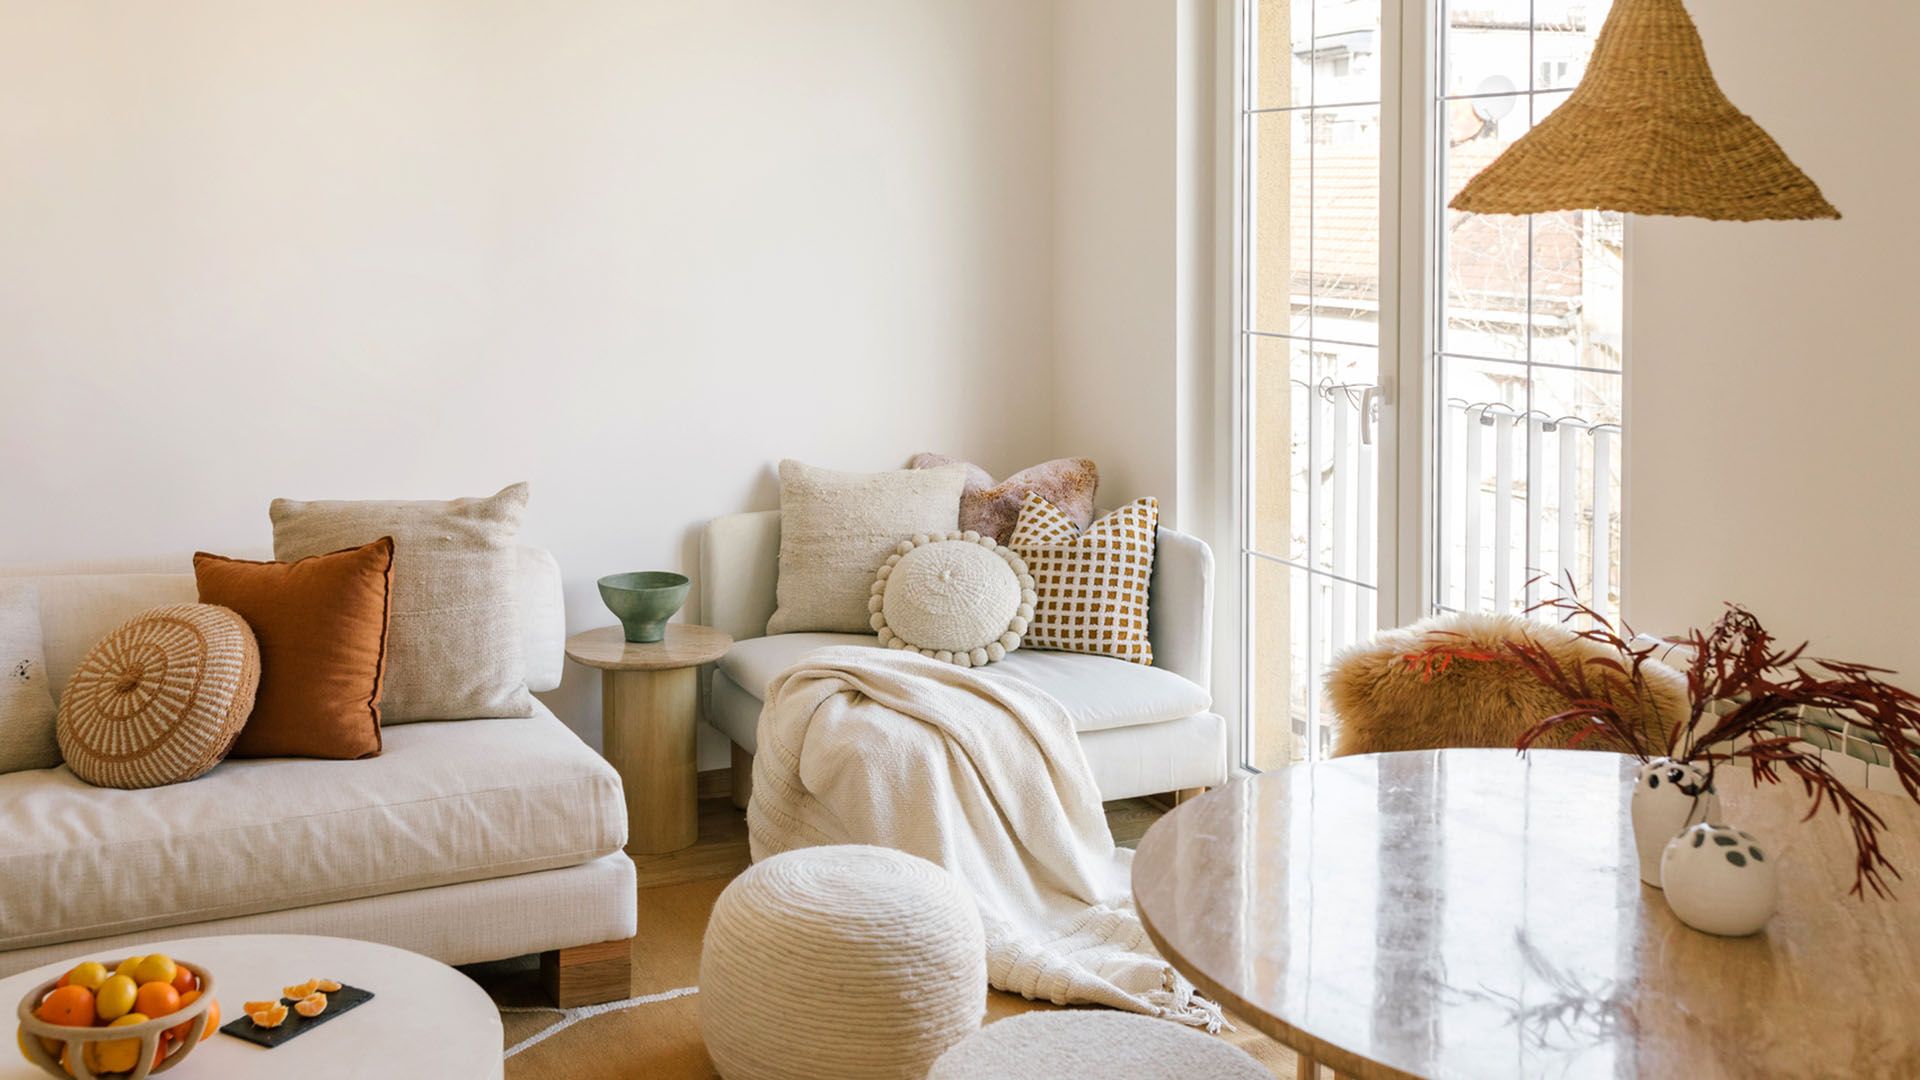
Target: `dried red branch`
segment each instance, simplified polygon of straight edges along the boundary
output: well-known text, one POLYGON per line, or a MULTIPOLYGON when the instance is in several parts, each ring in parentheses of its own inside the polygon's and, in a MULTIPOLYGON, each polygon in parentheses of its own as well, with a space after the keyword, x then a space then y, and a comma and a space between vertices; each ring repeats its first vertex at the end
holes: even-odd
POLYGON ((1564 664, 1550 648, 1525 635, 1491 651, 1476 646, 1441 644, 1405 658, 1430 680, 1458 660, 1502 662, 1522 670, 1568 703, 1567 709, 1534 723, 1517 742, 1523 751, 1551 737, 1575 747, 1602 736, 1644 761, 1656 755, 1716 767, 1737 760, 1752 765, 1754 783, 1780 783, 1783 771, 1798 779, 1811 801, 1808 818, 1826 807, 1846 817, 1857 851, 1854 895, 1889 895, 1887 875, 1900 876, 1882 853, 1879 840, 1886 821, 1829 769, 1819 750, 1797 737, 1805 710, 1823 711, 1872 736, 1886 751, 1891 769, 1910 798, 1920 803, 1920 697, 1878 678, 1887 671, 1859 663, 1806 658, 1806 643, 1784 649, 1752 613, 1733 603, 1708 629, 1694 629, 1667 644, 1642 642, 1625 623, 1618 629, 1600 612, 1579 600, 1570 580, 1556 594, 1527 610, 1557 612, 1563 627, 1580 639, 1602 646, 1607 655, 1564 664), (1651 695, 1644 667, 1677 646, 1684 651, 1689 710, 1686 722, 1669 728, 1663 738, 1648 729, 1651 695))

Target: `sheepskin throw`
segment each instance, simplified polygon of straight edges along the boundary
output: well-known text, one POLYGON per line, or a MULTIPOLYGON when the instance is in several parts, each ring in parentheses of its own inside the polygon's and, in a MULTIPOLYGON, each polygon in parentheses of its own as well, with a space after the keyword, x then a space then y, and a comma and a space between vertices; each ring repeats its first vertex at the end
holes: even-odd
POLYGON ((1034 611, 1034 581, 1021 557, 979 533, 955 531, 940 535, 920 534, 902 543, 880 568, 870 601, 871 622, 883 646, 927 655, 965 667, 997 662, 1017 647, 1034 611))
POLYGON ((964 887, 938 865, 903 852, 865 845, 834 845, 787 852, 754 864, 725 888, 715 905, 702 941, 698 997, 702 1034, 717 1071, 724 1077, 793 1080, 923 1080, 934 1059, 979 1028, 987 988, 982 921, 964 887))
POLYGON ((1139 499, 1107 515, 1082 531, 1066 514, 1038 494, 1029 493, 1009 546, 1026 561, 1036 584, 1034 615, 1024 640, 1029 647, 1108 655, 1147 665, 1153 663, 1147 616, 1158 519, 1157 501, 1150 497, 1139 499))
MULTIPOLYGON (((1559 627, 1507 614, 1462 613, 1436 616, 1404 628, 1385 631, 1338 654, 1329 669, 1327 687, 1335 718, 1333 755, 1459 747, 1512 748, 1527 729, 1567 708, 1569 703, 1517 668, 1495 661, 1456 660, 1429 678, 1404 658, 1435 646, 1449 645, 1490 650, 1523 634, 1550 648, 1561 664, 1616 655, 1559 627)), ((1644 714, 1655 743, 1662 742, 1673 725, 1686 723, 1688 704, 1684 675, 1652 661, 1644 667, 1652 696, 1644 714)), ((1625 751, 1626 746, 1591 738, 1580 748, 1625 751)), ((1566 741, 1547 739, 1538 746, 1567 747, 1566 741)))
POLYGON ((72 676, 60 700, 57 729, 61 753, 74 775, 98 787, 145 788, 192 780, 224 759, 252 709, 261 668, 255 636, 239 615, 227 608, 206 604, 183 604, 154 609, 128 621, 96 645, 72 676))
POLYGON ((1131 905, 1131 851, 1114 845, 1087 761, 1064 705, 1021 679, 1001 678, 901 651, 848 645, 814 650, 771 681, 759 724, 748 817, 751 852, 756 861, 793 849, 830 844, 872 844, 903 850, 943 866, 967 887, 984 923, 988 981, 997 988, 1060 1004, 1098 1004, 1218 1030, 1221 1012, 1157 955, 1131 905))
POLYGON ((813 631, 860 633, 871 632, 869 601, 877 570, 903 537, 950 533, 958 528, 958 505, 966 473, 959 465, 927 470, 897 470, 871 474, 834 471, 789 460, 780 463, 781 532, 776 589, 777 606, 768 623, 767 634, 813 631))
POLYGON ((361 546, 388 535, 393 541, 391 600, 380 722, 532 716, 534 703, 526 685, 526 649, 519 604, 517 540, 530 489, 523 481, 487 497, 413 501, 297 501, 279 498, 271 504, 275 559, 286 562, 361 546))
POLYGON ((938 454, 920 453, 910 460, 910 468, 922 469, 962 464, 967 472, 959 510, 959 528, 992 537, 999 543, 1008 544, 1028 493, 1037 493, 1055 506, 1080 529, 1086 528, 1093 519, 1099 472, 1094 461, 1086 458, 1066 458, 1053 460, 1021 470, 996 483, 986 469, 938 454))
POLYGON ((31 582, 0 580, 0 773, 49 768, 61 763, 55 732, 55 710, 44 657, 37 588, 31 582))

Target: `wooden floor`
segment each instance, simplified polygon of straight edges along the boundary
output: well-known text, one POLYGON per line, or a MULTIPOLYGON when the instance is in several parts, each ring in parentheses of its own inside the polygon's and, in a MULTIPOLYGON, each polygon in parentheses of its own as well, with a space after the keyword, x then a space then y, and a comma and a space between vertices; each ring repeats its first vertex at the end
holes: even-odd
MULTIPOLYGON (((697 986, 701 940, 712 906, 729 881, 750 864, 744 813, 723 796, 701 799, 699 840, 691 847, 670 854, 633 856, 638 879, 638 931, 633 946, 633 996, 663 995, 682 990, 682 995, 586 1018, 513 1055, 506 1062, 507 1080, 611 1080, 622 1077, 705 1080, 716 1077, 700 1037, 697 986)), ((502 1006, 506 1046, 511 1047, 553 1026, 562 1016, 542 1006, 537 966, 525 959, 465 968, 502 1006)), ((1165 810, 1144 799, 1107 804, 1108 820, 1117 842, 1131 847, 1165 810)), ((1292 1053, 1242 1024, 1239 1031, 1224 1036, 1250 1053, 1278 1077, 1294 1077, 1292 1053)), ((1050 1006, 991 990, 987 1004, 987 1022, 1050 1006)))

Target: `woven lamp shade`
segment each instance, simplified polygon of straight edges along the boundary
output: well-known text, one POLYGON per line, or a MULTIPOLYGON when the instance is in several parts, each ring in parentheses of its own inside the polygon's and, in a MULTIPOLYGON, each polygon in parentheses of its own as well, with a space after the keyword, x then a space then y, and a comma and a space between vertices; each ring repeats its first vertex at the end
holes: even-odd
POLYGON ((1586 74, 1566 102, 1480 172, 1448 203, 1453 209, 1482 214, 1524 214, 1585 209, 1743 221, 1839 218, 1840 213, 1769 135, 1725 97, 1711 73, 1698 32, 1680 0, 1616 0, 1596 42, 1586 74))

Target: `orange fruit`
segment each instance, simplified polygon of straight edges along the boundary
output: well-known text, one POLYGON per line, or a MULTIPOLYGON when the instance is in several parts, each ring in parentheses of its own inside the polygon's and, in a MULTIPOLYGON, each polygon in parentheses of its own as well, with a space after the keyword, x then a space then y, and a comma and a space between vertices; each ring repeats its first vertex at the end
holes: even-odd
POLYGON ((221 1021, 220 1007, 216 998, 209 1003, 207 1014, 207 1022, 203 1032, 203 1037, 210 1038, 219 1028, 221 1021))
POLYGON ((339 982, 329 979, 322 978, 313 980, 316 989, 324 993, 331 993, 339 991, 343 986, 339 982))
MULTIPOLYGON (((64 1047, 64 1042, 44 1037, 40 1037, 39 1041, 47 1053, 57 1060, 60 1056, 64 1047)), ((32 1057, 28 1049, 27 1040, 28 1036, 23 1025, 17 1028, 17 1039, 21 1053, 29 1062, 37 1064, 36 1059, 32 1057)))
POLYGON ((315 992, 298 1001, 293 1008, 303 1017, 311 1018, 320 1015, 326 1008, 328 1003, 326 994, 315 992))
POLYGON ((197 989, 198 980, 190 970, 183 965, 178 966, 172 984, 175 990, 183 996, 197 989))
POLYGON ((95 1009, 94 993, 81 986, 70 985, 54 989, 35 1010, 35 1015, 41 1020, 54 1024, 85 1027, 93 1025, 95 1009))
MULTIPOLYGON (((192 1023, 191 1019, 167 1030, 165 1034, 169 1037, 178 1040, 185 1040, 192 1023)), ((179 1008, 184 1009, 198 999, 200 993, 196 990, 191 990, 180 996, 179 1008)), ((209 1013, 213 1010, 210 1004, 209 1013)), ((207 1030, 211 1031, 211 1024, 207 1030)))
POLYGON ((175 1041, 170 1031, 162 1033, 156 1045, 156 1051, 152 1067, 157 1069, 175 1045, 175 1041))
POLYGON ((138 988, 134 980, 129 975, 115 974, 104 981, 95 994, 95 1011, 100 1021, 109 1022, 133 1010, 137 998, 138 988))
POLYGON ((248 1001, 243 1004, 243 1013, 250 1016, 254 1013, 267 1010, 279 1003, 276 1001, 248 1001))
POLYGON ((179 1009, 182 1003, 181 996, 170 983, 160 982, 150 982, 139 987, 137 991, 134 1010, 151 1018, 169 1015, 179 1009))
POLYGON ((287 999, 300 1000, 315 992, 318 988, 318 980, 310 980, 304 983, 283 987, 283 997, 287 999))
POLYGON ((250 1014, 250 1019, 256 1026, 264 1028, 273 1028, 279 1026, 286 1018, 289 1011, 286 1005, 279 1003, 274 1003, 268 1008, 250 1014))

